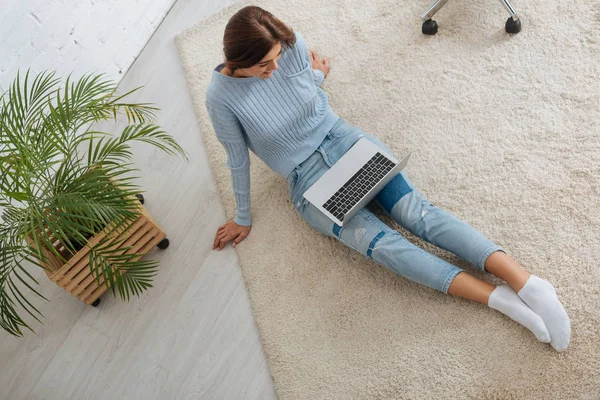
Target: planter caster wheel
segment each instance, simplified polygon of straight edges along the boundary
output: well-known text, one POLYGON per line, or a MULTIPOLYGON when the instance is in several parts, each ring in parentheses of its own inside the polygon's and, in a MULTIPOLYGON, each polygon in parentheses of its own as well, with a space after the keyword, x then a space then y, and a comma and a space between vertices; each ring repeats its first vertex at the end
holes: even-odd
POLYGON ((521 21, 518 19, 514 19, 511 17, 509 17, 506 22, 505 27, 506 32, 509 33, 515 34, 520 32, 521 30, 521 21))
POLYGON ((144 196, 141 194, 135 194, 135 195, 142 205, 144 204, 144 196))
POLYGON ((96 307, 100 304, 101 300, 100 298, 96 299, 91 305, 92 307, 96 307))
POLYGON ((169 239, 165 238, 164 239, 160 241, 157 245, 158 248, 163 250, 167 248, 168 248, 169 244, 169 239))
POLYGON ((428 35, 434 35, 436 34, 438 30, 438 26, 435 20, 430 19, 425 21, 424 21, 422 25, 422 33, 428 35))

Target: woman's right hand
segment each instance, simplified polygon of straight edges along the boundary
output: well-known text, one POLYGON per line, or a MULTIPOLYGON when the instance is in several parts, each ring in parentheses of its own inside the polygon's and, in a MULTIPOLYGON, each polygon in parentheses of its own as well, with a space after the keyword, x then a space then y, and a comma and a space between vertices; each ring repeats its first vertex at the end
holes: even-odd
POLYGON ((318 55, 317 53, 312 50, 310 50, 310 58, 312 66, 313 69, 317 69, 322 71, 323 72, 325 77, 327 77, 328 73, 330 70, 330 64, 329 60, 324 58, 321 60, 318 55))
POLYGON ((219 227, 213 244, 213 250, 216 249, 220 250, 224 248, 225 244, 233 240, 233 245, 234 247, 248 236, 252 226, 244 226, 238 225, 233 219, 225 224, 219 227))

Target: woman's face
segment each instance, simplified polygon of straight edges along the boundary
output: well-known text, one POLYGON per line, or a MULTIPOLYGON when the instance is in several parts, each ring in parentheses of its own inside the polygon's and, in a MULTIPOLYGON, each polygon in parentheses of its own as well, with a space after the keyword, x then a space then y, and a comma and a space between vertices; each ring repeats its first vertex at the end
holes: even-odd
POLYGON ((278 69, 278 65, 277 61, 281 58, 282 47, 278 41, 270 51, 260 62, 249 68, 239 70, 248 76, 252 76, 264 79, 271 77, 274 71, 278 69))

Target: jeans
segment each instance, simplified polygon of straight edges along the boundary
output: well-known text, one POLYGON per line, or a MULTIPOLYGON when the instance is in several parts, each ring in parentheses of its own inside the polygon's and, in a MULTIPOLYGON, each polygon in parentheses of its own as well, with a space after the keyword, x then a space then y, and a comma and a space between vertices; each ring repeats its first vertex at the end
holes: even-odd
MULTIPOLYGON (((296 209, 310 226, 322 234, 332 237, 358 252, 408 279, 447 294, 451 282, 462 269, 427 252, 409 241, 398 232, 385 224, 365 207, 341 228, 303 198, 303 193, 349 150, 363 136, 392 155, 391 150, 377 138, 339 119, 313 154, 294 169, 288 177, 289 193, 296 209)), ((416 189, 404 170, 383 188, 373 201, 383 208, 398 224, 416 236, 438 247, 453 253, 487 273, 485 262, 492 253, 498 251, 506 252, 471 226, 426 200, 416 189)))

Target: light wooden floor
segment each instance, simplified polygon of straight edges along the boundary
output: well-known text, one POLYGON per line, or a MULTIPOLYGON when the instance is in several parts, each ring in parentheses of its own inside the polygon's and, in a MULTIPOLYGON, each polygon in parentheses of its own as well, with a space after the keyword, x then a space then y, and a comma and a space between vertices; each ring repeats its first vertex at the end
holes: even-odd
POLYGON ((174 39, 177 34, 234 1, 230 0, 178 0, 119 86, 124 90, 145 85, 131 100, 155 103, 162 109, 158 122, 191 154, 189 164, 146 147, 136 146, 136 162, 144 176, 140 183, 146 190, 146 206, 167 233, 172 245, 165 251, 155 250, 150 255, 163 261, 153 289, 127 304, 109 294, 104 296, 98 308, 86 306, 50 282, 40 270, 35 273, 40 277, 41 292, 51 299, 51 303, 36 302, 45 316, 44 326, 35 325, 36 334, 30 333, 18 340, 0 331, 0 399, 78 399, 216 399, 256 399, 267 400, 276 398, 257 331, 236 253, 230 245, 220 252, 210 250, 217 227, 227 221, 209 167, 174 39))

